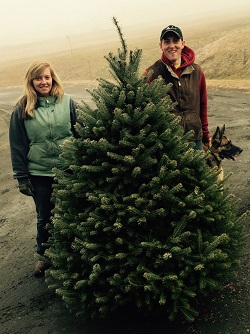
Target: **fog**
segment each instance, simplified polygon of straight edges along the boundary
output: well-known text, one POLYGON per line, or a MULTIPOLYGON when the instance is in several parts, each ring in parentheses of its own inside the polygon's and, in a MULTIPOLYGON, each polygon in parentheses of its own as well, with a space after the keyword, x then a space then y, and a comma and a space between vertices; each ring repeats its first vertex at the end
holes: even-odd
MULTIPOLYGON (((181 23, 181 20, 190 16, 199 18, 205 15, 227 15, 227 12, 237 10, 240 8, 244 10, 250 9, 249 0, 240 0, 236 1, 224 0, 212 0, 205 2, 198 0, 194 0, 174 2, 169 0, 104 0, 44 0, 40 2, 35 2, 32 0, 8 0, 1 6, 0 17, 1 26, 0 37, 0 47, 6 46, 17 45, 34 42, 41 42, 48 39, 61 38, 68 38, 72 35, 83 33, 95 33, 98 40, 102 35, 102 31, 110 29, 114 29, 112 17, 115 16, 123 27, 127 27, 140 24, 144 24, 148 26, 152 23, 160 22, 159 31, 163 28, 162 24, 175 24, 176 21, 181 23)), ((46 43, 44 47, 46 50, 46 43)))

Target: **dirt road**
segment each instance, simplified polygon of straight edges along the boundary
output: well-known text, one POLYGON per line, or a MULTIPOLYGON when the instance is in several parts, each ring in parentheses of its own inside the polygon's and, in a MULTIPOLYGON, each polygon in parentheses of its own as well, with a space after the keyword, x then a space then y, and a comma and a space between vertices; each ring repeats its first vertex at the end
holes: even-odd
MULTIPOLYGON (((52 333, 57 334, 67 333, 74 334, 137 333, 167 333, 172 334, 193 333, 242 334, 250 331, 247 305, 249 308, 249 267, 247 259, 243 260, 244 265, 239 274, 239 278, 235 285, 228 290, 229 301, 223 295, 216 303, 216 310, 204 307, 202 314, 195 324, 175 323, 170 324, 166 321, 156 321, 156 319, 136 319, 132 317, 124 316, 122 320, 115 319, 103 322, 91 322, 85 323, 80 319, 69 313, 60 300, 47 287, 43 279, 36 279, 33 275, 35 246, 36 222, 35 211, 32 199, 19 193, 12 175, 10 160, 8 137, 8 124, 10 115, 14 102, 20 93, 19 88, 0 89, 0 157, 1 161, 0 178, 0 316, 0 334, 27 334, 31 333, 42 334, 52 333)), ((242 91, 216 89, 208 89, 209 97, 210 130, 212 135, 217 125, 226 125, 226 131, 234 143, 242 148, 243 152, 236 162, 228 161, 223 162, 225 173, 233 172, 227 183, 227 185, 236 198, 241 198, 238 211, 242 212, 250 208, 250 114, 249 110, 250 102, 250 93, 242 91)), ((66 89, 79 103, 83 97, 88 103, 89 97, 85 91, 85 87, 67 86, 66 89)), ((249 232, 249 225, 246 223, 246 232, 249 232)), ((246 249, 250 249, 249 241, 246 249)))

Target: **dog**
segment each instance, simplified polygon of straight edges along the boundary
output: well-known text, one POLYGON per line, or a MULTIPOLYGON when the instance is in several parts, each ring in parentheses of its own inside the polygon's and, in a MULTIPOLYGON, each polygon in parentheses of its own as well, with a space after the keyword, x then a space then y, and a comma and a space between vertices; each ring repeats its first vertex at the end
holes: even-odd
POLYGON ((222 181, 224 177, 224 174, 223 169, 221 165, 222 164, 222 160, 225 159, 236 161, 237 156, 238 156, 242 153, 243 149, 233 144, 231 140, 225 135, 225 124, 221 127, 223 128, 217 127, 215 132, 211 140, 211 145, 209 149, 208 159, 207 160, 207 164, 212 168, 216 167, 220 172, 219 171, 218 177, 218 181, 222 181))

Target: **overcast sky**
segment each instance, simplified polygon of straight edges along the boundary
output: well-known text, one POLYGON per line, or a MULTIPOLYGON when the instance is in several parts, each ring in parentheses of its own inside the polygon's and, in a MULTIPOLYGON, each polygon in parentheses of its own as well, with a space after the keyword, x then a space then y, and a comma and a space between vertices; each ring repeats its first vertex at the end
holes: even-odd
POLYGON ((28 0, 4 0, 4 5, 2 4, 0 12, 0 21, 1 25, 0 34, 0 46, 11 44, 20 44, 62 36, 75 34, 85 32, 101 31, 103 29, 112 29, 114 26, 112 20, 113 16, 117 18, 119 22, 123 27, 140 23, 155 22, 166 19, 166 24, 174 24, 173 19, 179 17, 194 14, 208 13, 212 11, 219 11, 225 8, 237 8, 249 5, 249 0, 210 0, 205 2, 200 0, 182 0, 175 2, 168 0, 44 0, 40 1, 28 0))

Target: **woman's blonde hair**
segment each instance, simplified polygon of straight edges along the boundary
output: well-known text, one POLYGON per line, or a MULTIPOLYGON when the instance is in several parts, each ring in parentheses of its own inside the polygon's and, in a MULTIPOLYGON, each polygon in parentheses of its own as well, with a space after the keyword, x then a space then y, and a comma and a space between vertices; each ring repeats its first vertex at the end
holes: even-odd
POLYGON ((51 74, 52 80, 52 87, 50 93, 51 96, 58 96, 57 102, 61 101, 64 94, 64 90, 61 82, 58 76, 55 71, 52 67, 50 63, 42 61, 36 61, 31 64, 26 73, 25 78, 23 93, 18 99, 16 104, 20 106, 22 111, 22 117, 25 118, 30 117, 34 117, 35 113, 35 108, 37 101, 37 93, 34 88, 33 84, 33 80, 41 74, 45 69, 49 68, 51 74))

